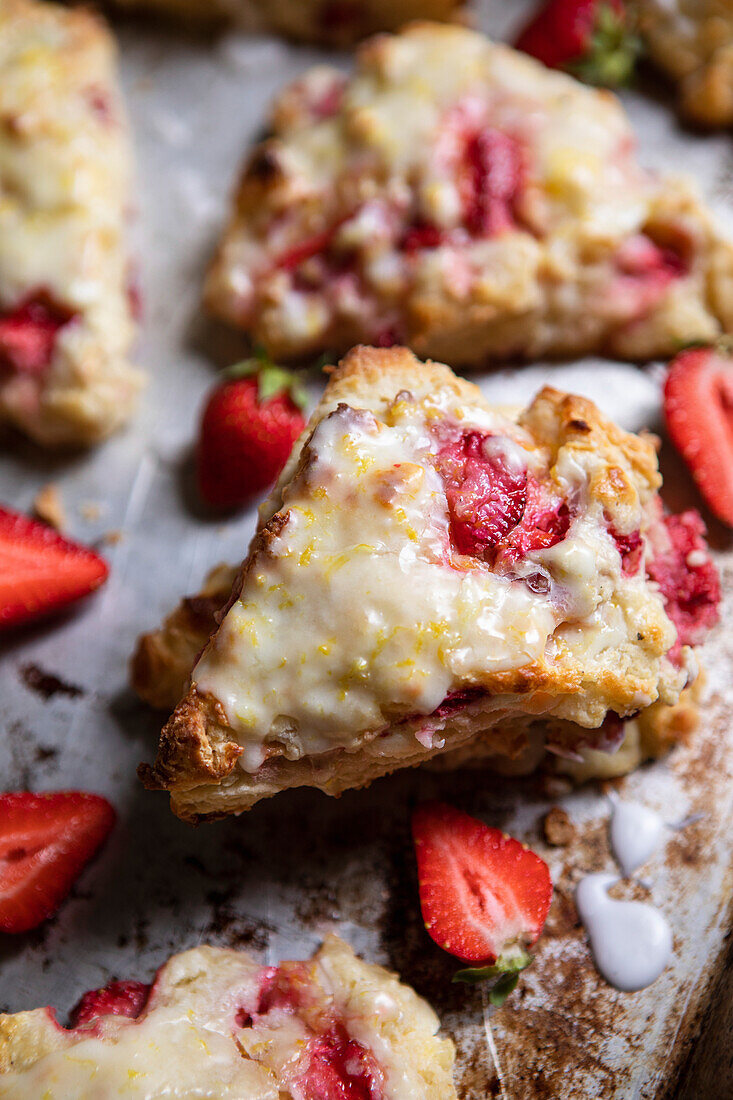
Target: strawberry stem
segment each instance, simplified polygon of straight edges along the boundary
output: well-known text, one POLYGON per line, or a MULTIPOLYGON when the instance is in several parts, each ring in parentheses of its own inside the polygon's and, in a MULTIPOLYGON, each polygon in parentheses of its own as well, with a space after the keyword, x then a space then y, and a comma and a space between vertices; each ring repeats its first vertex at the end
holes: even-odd
POLYGON ((526 951, 517 947, 499 957, 495 963, 484 967, 468 968, 457 972, 451 980, 455 983, 478 984, 485 981, 492 983, 488 995, 490 1003, 499 1008, 517 985, 520 972, 530 965, 532 958, 526 951))
POLYGON ((611 88, 628 84, 633 74, 642 46, 640 37, 633 33, 626 12, 617 8, 611 3, 602 3, 598 9, 596 22, 586 53, 581 59, 566 66, 568 72, 589 84, 611 88))
POLYGON ((301 409, 305 408, 308 402, 307 394, 300 380, 294 372, 274 363, 264 348, 258 345, 254 349, 254 355, 227 368, 223 373, 224 378, 230 381, 256 376, 258 384, 258 402, 262 404, 282 393, 287 393, 295 405, 301 409))

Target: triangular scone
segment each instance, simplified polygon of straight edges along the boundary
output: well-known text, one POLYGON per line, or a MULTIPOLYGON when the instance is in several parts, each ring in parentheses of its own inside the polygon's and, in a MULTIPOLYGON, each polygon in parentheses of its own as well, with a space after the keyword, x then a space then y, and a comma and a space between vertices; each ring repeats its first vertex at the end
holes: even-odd
POLYGON ((356 343, 406 344, 418 353, 464 367, 499 357, 568 356, 591 352, 633 359, 661 357, 694 340, 708 340, 733 328, 733 249, 719 235, 696 195, 681 180, 660 178, 638 167, 633 130, 618 100, 464 28, 421 23, 396 36, 379 36, 360 48, 353 77, 317 68, 283 93, 275 108, 272 135, 251 153, 240 184, 233 214, 208 277, 206 296, 212 311, 249 332, 275 357, 300 357, 326 349, 342 352, 356 343))
POLYGON ((497 753, 518 754, 523 746, 522 725, 542 714, 597 728, 610 710, 623 717, 656 701, 675 702, 688 679, 689 647, 680 647, 656 584, 649 581, 643 564, 647 530, 658 514, 659 477, 653 441, 618 430, 587 400, 544 389, 515 422, 489 406, 478 389, 438 363, 421 364, 407 349, 354 349, 332 378, 269 503, 221 624, 193 670, 190 689, 163 730, 156 764, 141 771, 146 784, 170 789, 174 811, 189 818, 237 812, 287 787, 311 785, 333 794, 459 746, 492 729, 497 753))
POLYGON ((378 31, 395 30, 416 18, 442 20, 456 18, 462 6, 462 0, 355 0, 262 0, 115 0, 117 5, 128 8, 159 10, 178 20, 234 23, 242 29, 259 32, 268 30, 295 40, 311 42, 332 47, 344 47, 378 31))
POLYGON ((636 0, 634 7, 643 37, 646 56, 666 72, 678 86, 679 104, 681 111, 688 119, 706 126, 727 127, 733 125, 733 6, 729 0, 636 0))
POLYGON ((453 1042, 438 1036, 439 1022, 430 1005, 394 975, 357 957, 347 943, 330 935, 312 959, 264 967, 242 951, 202 946, 172 957, 159 971, 151 988, 136 986, 137 1005, 122 997, 119 1015, 114 1009, 116 983, 99 1000, 99 1015, 87 1008, 88 1019, 68 1029, 61 1028, 49 1007, 0 1016, 0 1096, 9 1100, 80 1100, 94 1096, 151 1100, 161 1096, 236 1098, 251 1100, 300 1100, 304 1098, 371 1097, 391 1100, 457 1100, 452 1080, 453 1042))
POLYGON ((43 445, 84 445, 94 443, 121 425, 132 411, 143 377, 128 361, 135 332, 135 305, 125 240, 130 202, 131 148, 117 77, 115 43, 101 20, 89 12, 34 0, 0 0, 0 420, 14 424, 43 445))

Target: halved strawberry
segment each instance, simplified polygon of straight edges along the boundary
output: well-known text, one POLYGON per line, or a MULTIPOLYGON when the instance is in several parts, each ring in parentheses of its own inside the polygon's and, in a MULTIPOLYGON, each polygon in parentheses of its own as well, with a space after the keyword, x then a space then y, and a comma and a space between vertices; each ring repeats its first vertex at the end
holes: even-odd
POLYGON ((733 357, 713 348, 698 348, 683 351, 672 362, 664 385, 664 412, 670 438, 688 466, 699 489, 713 513, 726 524, 733 526, 733 357))
POLYGON ((454 980, 473 981, 500 978, 500 985, 494 989, 494 1003, 500 1003, 516 984, 518 972, 531 962, 528 951, 542 932, 553 894, 549 870, 542 859, 518 841, 445 803, 435 802, 419 807, 412 818, 413 835, 416 849, 421 907, 426 929, 436 944, 462 961, 474 964, 471 969, 457 973, 454 980))
POLYGON ((65 538, 51 527, 0 505, 0 629, 21 623, 59 609, 90 593, 106 580, 109 570, 105 561, 91 549, 65 538))
POLYGON ((145 1006, 151 987, 144 983, 132 980, 112 981, 106 986, 85 993, 70 1014, 70 1027, 80 1027, 86 1025, 99 1016, 112 1015, 136 1018, 145 1006))
POLYGON ((51 792, 47 793, 13 792, 0 795, 0 931, 8 933, 24 932, 35 927, 54 913, 68 893, 79 874, 109 835, 115 820, 115 812, 109 802, 100 796, 79 792, 51 792))

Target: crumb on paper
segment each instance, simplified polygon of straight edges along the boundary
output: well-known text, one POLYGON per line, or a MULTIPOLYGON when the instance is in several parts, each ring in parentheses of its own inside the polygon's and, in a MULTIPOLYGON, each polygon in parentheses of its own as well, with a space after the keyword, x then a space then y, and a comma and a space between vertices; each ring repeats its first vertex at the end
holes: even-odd
POLYGON ((554 806, 545 816, 543 823, 544 836, 548 844, 558 847, 568 846, 574 842, 576 835, 576 828, 566 811, 558 806, 554 806))
POLYGON ((91 501, 85 501, 80 505, 79 510, 80 514, 85 521, 92 523, 98 521, 102 515, 102 508, 99 503, 91 501))
POLYGON ((545 797, 552 799, 557 799, 569 794, 573 790, 573 786, 570 780, 558 775, 547 774, 542 777, 542 787, 545 797))
POLYGON ((41 520, 60 531, 66 526, 66 517, 57 486, 53 483, 48 483, 39 490, 33 501, 33 509, 36 516, 41 520))
POLYGON ((124 533, 122 530, 116 529, 104 533, 101 537, 99 541, 106 545, 113 546, 118 544, 124 540, 124 533))

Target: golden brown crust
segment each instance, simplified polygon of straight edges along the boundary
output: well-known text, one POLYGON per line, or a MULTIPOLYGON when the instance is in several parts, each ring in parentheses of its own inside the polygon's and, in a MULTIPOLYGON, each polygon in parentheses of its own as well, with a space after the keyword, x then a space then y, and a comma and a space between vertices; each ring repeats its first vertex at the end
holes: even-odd
MULTIPOLYGON (((244 329, 276 359, 302 360, 329 348, 341 353, 358 341, 378 341, 381 328, 392 330, 422 358, 435 358, 466 369, 502 359, 568 358, 596 353, 634 361, 672 356, 685 342, 713 340, 733 324, 733 296, 718 271, 733 264, 733 252, 696 193, 675 177, 639 185, 642 173, 628 163, 627 214, 588 231, 593 218, 577 217, 569 200, 561 229, 544 223, 541 209, 577 190, 570 173, 562 184, 546 166, 597 156, 600 162, 621 156, 621 152, 578 150, 564 144, 563 105, 573 101, 575 114, 597 119, 597 133, 619 133, 619 151, 633 145, 627 120, 614 96, 569 82, 560 90, 557 74, 530 63, 527 57, 454 26, 418 23, 396 37, 382 35, 364 44, 356 55, 356 70, 340 109, 329 119, 298 106, 309 74, 281 96, 273 112, 273 133, 253 150, 243 170, 229 223, 211 264, 205 288, 206 306, 224 321, 244 329), (453 72, 472 72, 479 43, 487 53, 473 90, 456 81, 454 110, 484 82, 497 101, 517 96, 517 117, 532 113, 522 94, 535 96, 538 114, 548 103, 547 131, 556 147, 556 157, 546 155, 521 200, 529 225, 456 250, 465 286, 458 290, 446 273, 457 265, 417 251, 405 266, 399 234, 386 252, 392 261, 385 272, 371 262, 371 238, 356 240, 354 266, 360 274, 361 309, 340 309, 327 277, 304 275, 313 292, 300 294, 281 261, 289 251, 324 236, 355 220, 354 207, 366 196, 391 206, 390 191, 413 187, 412 174, 420 174, 423 145, 410 153, 410 131, 400 127, 406 111, 395 112, 388 93, 413 97, 418 119, 428 100, 447 108, 441 65, 453 72), (624 246, 644 240, 675 252, 684 266, 649 307, 627 308, 615 299, 624 246), (419 52, 419 61, 400 85, 401 69, 408 44, 419 52), (363 166, 372 156, 379 161, 379 171, 363 166), (629 225, 628 211, 638 209, 636 221, 629 225)), ((576 208, 589 210, 597 204, 590 196, 576 208)), ((414 203, 424 202, 418 187, 414 203)))
MULTIPOLYGON (((385 743, 383 730, 369 731, 353 746, 292 761, 276 743, 267 748, 270 755, 255 774, 234 766, 242 750, 220 704, 191 687, 163 731, 156 764, 141 773, 146 784, 171 790, 174 811, 190 819, 246 809, 259 799, 291 786, 310 785, 332 794, 363 784, 396 768, 413 765, 483 738, 482 752, 510 756, 520 753, 527 723, 546 714, 596 727, 610 708, 623 716, 637 712, 640 697, 656 698, 658 690, 658 655, 666 651, 674 637, 658 600, 644 607, 644 634, 619 647, 612 661, 597 661, 574 651, 572 642, 558 637, 555 655, 510 671, 479 673, 471 686, 484 690, 478 700, 445 720, 435 746, 426 750, 416 737, 425 719, 394 711, 385 743)), ((591 402, 544 388, 520 420, 546 455, 551 475, 555 463, 590 453, 596 466, 590 488, 620 532, 628 529, 629 518, 655 493, 660 483, 653 438, 631 436, 603 418, 591 402)), ((437 362, 421 364, 409 350, 398 348, 382 350, 360 347, 353 350, 331 374, 327 388, 261 517, 262 522, 228 602, 236 601, 256 560, 262 562, 287 525, 287 512, 280 512, 285 487, 302 475, 309 461, 308 439, 316 424, 342 403, 384 414, 400 391, 410 390, 415 398, 446 389, 466 404, 487 406, 478 388, 437 362)), ((166 651, 166 641, 144 647, 139 661, 166 651)), ((203 631, 187 636, 188 654, 202 638, 203 631)), ((149 670, 139 679, 149 683, 149 670)))
POLYGON ((137 773, 147 789, 174 789, 187 790, 202 784, 217 783, 231 772, 242 752, 241 747, 227 735, 229 727, 221 704, 210 695, 205 695, 192 687, 162 731, 155 766, 141 765, 137 773))
POLYGON ((217 614, 223 610, 230 596, 237 574, 237 568, 220 564, 209 573, 200 592, 183 600, 158 629, 141 635, 131 661, 130 676, 132 687, 142 699, 154 708, 172 710, 185 693, 192 666, 218 624, 217 614))

